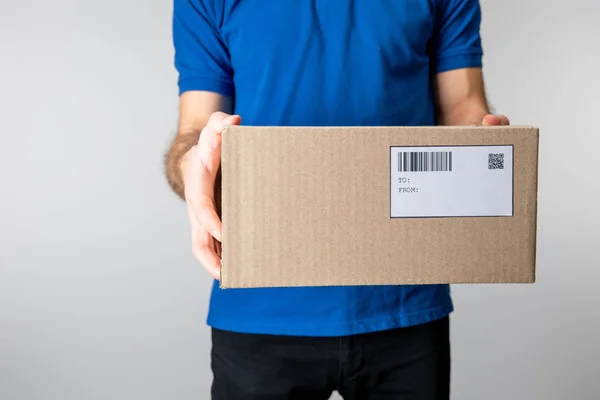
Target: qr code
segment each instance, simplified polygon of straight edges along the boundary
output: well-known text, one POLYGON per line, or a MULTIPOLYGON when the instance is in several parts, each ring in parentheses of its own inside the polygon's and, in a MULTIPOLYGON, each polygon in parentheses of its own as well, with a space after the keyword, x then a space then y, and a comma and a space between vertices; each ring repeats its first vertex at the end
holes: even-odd
POLYGON ((491 153, 489 154, 488 165, 488 169, 504 169, 504 154, 502 153, 491 153))

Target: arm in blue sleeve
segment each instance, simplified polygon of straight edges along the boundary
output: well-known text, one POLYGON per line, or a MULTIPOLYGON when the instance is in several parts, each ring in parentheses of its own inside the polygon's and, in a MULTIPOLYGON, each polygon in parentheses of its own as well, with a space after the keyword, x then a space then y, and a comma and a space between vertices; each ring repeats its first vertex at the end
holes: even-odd
POLYGON ((198 90, 215 92, 230 98, 233 94, 233 73, 230 63, 230 57, 226 45, 222 39, 219 27, 217 13, 207 5, 211 1, 201 0, 174 0, 172 33, 175 52, 175 67, 178 73, 178 79, 179 93, 192 90, 198 90))
POLYGON ((483 54, 480 35, 481 13, 480 5, 478 0, 437 0, 435 29, 432 39, 432 64, 434 73, 438 73, 456 69, 474 67, 482 67, 482 58, 483 54))

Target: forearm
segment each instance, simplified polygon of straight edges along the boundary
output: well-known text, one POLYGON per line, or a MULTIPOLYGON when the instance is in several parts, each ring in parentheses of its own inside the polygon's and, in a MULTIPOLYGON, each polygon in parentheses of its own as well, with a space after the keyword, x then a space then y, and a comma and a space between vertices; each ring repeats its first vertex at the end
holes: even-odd
POLYGON ((165 173, 167 181, 172 190, 182 199, 185 199, 184 172, 190 157, 194 149, 198 142, 200 130, 186 130, 178 133, 172 142, 165 156, 164 162, 165 166, 165 173))
POLYGON ((437 111, 437 123, 440 125, 480 125, 484 117, 491 112, 488 104, 484 87, 483 77, 481 69, 475 68, 466 68, 445 72, 437 75, 434 82, 437 111))

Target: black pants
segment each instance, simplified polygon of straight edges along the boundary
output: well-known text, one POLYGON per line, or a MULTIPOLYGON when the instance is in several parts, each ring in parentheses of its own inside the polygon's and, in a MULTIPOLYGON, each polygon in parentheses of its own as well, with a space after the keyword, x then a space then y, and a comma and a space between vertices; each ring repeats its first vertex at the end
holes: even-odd
POLYGON ((298 337, 267 335, 243 334, 213 330, 212 367, 214 376, 212 391, 212 400, 290 400, 294 399, 325 400, 336 390, 347 400, 382 400, 387 399, 434 400, 448 400, 450 396, 450 363, 449 318, 411 327, 346 337, 298 337))

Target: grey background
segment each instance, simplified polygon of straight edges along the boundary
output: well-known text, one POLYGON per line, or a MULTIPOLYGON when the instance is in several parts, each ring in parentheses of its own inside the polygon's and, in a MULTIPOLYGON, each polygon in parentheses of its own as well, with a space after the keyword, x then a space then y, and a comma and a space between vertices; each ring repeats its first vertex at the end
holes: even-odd
MULTIPOLYGON (((190 255, 187 220, 182 203, 169 192, 161 174, 161 156, 175 128, 177 113, 176 75, 172 66, 171 1, 0 1, 0 400, 207 399, 211 378, 209 363, 210 342, 205 320, 210 280, 190 255)), ((538 280, 534 286, 454 286, 457 311, 452 319, 454 400, 600 399, 600 316, 599 195, 600 134, 598 124, 600 53, 600 6, 596 0, 560 1, 483 0, 485 65, 490 101, 517 124, 533 124, 541 127, 538 280)))

